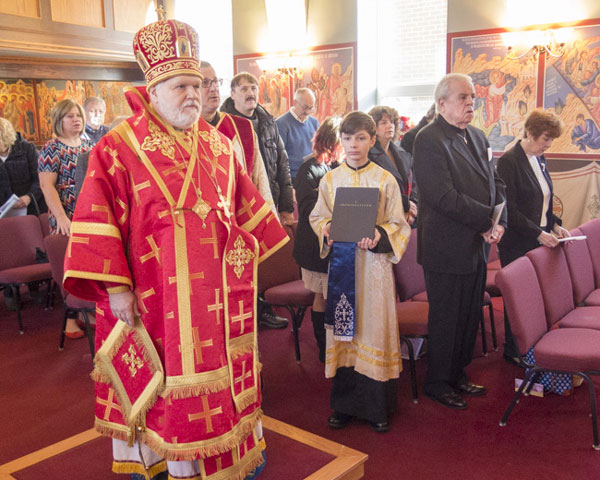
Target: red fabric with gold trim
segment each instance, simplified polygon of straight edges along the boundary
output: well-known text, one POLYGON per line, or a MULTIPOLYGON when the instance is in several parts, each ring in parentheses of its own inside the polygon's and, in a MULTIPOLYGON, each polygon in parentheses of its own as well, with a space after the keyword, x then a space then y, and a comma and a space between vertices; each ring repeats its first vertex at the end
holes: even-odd
POLYGON ((219 122, 217 125, 217 129, 232 141, 238 135, 243 148, 245 159, 245 168, 247 172, 252 172, 254 161, 254 140, 253 127, 250 120, 240 117, 221 112, 218 113, 221 117, 219 122))
POLYGON ((191 26, 176 20, 162 20, 145 26, 135 34, 133 42, 133 50, 137 61, 145 76, 148 88, 166 79, 179 75, 194 75, 203 78, 199 68, 198 51, 198 39, 197 34, 191 26))
MULTIPOLYGON (((71 243, 72 256, 65 260, 65 288, 78 296, 96 300, 103 314, 97 317, 96 340, 99 349, 117 322, 109 308, 104 282, 129 284, 132 279, 144 325, 157 351, 165 373, 165 390, 146 415, 146 431, 141 437, 153 450, 170 460, 204 458, 236 448, 248 437, 260 415, 256 337, 256 263, 273 253, 288 240, 287 235, 231 152, 228 140, 201 119, 198 124, 198 166, 193 168, 189 145, 163 124, 149 105, 146 90, 142 87, 128 91, 126 95, 135 114, 101 140, 90 156, 89 175, 80 195, 73 219, 73 229, 86 232, 87 242, 71 243), (176 202, 183 188, 188 170, 193 172, 179 212, 173 210, 160 184, 176 202), (198 200, 196 186, 202 193, 202 199, 210 208, 204 220, 192 210, 198 200), (211 175, 219 185, 232 216, 230 220, 211 180, 211 175), (125 260, 107 263, 112 258, 125 260)), ((117 410, 113 408, 105 420, 106 407, 96 403, 96 427, 104 434, 123 439, 127 432, 117 410)), ((106 382, 96 378, 97 403, 107 401, 109 392, 106 382)))

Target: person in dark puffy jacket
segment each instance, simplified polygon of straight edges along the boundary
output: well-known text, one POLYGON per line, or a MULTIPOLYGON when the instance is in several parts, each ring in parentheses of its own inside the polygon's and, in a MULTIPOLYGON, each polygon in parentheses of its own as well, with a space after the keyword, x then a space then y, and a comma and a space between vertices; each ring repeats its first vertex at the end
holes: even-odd
MULTIPOLYGON (((274 118, 263 106, 258 103, 258 80, 251 73, 243 72, 233 77, 231 84, 231 96, 224 101, 220 109, 223 112, 249 119, 257 135, 261 155, 263 159, 269 182, 274 204, 280 216, 281 224, 290 225, 294 223, 294 213, 293 192, 288 157, 274 118)), ((288 323, 287 319, 274 315, 271 306, 259 297, 260 319, 260 325, 269 328, 285 328, 288 323)))

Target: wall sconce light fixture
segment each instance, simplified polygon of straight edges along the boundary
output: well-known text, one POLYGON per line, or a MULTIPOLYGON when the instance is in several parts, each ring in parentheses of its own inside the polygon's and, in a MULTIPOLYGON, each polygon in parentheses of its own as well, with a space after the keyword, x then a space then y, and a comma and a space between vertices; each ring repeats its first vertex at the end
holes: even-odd
POLYGON ((551 29, 541 30, 530 30, 506 32, 501 34, 504 43, 508 50, 506 57, 513 60, 521 59, 526 56, 532 56, 536 58, 541 54, 547 54, 553 57, 561 57, 565 52, 565 43, 571 38, 572 29, 568 28, 563 28, 555 30, 551 29))
POLYGON ((299 76, 301 72, 310 67, 311 63, 310 57, 306 54, 309 52, 287 52, 285 53, 270 55, 257 59, 257 64, 262 71, 275 71, 282 75, 285 74, 292 76, 299 76))

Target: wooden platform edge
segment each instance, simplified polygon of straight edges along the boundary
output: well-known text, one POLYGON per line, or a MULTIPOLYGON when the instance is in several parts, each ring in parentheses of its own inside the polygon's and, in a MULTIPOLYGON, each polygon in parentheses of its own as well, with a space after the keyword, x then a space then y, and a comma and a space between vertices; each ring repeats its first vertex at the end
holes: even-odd
POLYGON ((364 477, 364 464, 368 458, 367 454, 327 439, 267 416, 262 416, 262 422, 264 428, 321 451, 333 456, 336 458, 309 476, 304 480, 355 480, 364 477))

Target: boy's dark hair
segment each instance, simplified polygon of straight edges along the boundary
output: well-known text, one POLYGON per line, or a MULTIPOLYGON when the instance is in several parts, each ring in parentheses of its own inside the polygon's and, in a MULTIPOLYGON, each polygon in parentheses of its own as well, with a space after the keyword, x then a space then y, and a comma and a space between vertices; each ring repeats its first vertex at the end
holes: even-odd
POLYGON ((358 111, 354 111, 345 115, 340 126, 340 132, 343 134, 348 134, 352 135, 364 129, 372 137, 374 137, 376 133, 376 124, 371 116, 363 112, 358 111))

